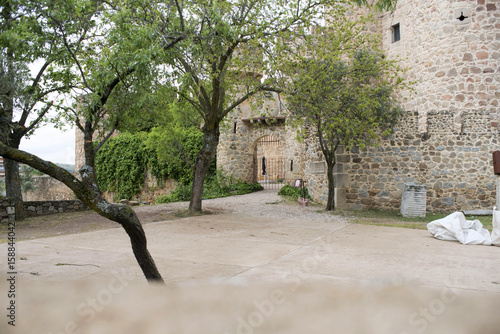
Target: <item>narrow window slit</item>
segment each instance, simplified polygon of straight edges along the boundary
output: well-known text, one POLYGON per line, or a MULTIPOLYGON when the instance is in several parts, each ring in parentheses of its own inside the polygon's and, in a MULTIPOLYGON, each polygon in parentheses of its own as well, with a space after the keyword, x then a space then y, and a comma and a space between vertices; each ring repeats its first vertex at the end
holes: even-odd
POLYGON ((392 41, 393 43, 399 41, 401 39, 400 30, 400 25, 399 23, 392 26, 392 41))

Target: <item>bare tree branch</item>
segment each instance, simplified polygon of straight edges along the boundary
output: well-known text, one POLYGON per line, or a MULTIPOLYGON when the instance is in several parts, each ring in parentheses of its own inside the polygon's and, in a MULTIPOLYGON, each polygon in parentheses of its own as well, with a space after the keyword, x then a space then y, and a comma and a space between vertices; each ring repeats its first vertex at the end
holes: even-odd
POLYGON ((116 120, 113 124, 112 128, 108 133, 101 141, 94 150, 94 154, 96 154, 99 150, 107 141, 113 134, 116 130, 118 126, 119 122, 119 121, 117 118, 116 120))

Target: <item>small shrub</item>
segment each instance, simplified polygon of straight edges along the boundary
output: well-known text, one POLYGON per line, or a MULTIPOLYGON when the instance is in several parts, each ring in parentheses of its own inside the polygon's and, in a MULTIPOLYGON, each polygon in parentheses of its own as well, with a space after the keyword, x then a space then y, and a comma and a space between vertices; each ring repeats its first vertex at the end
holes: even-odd
POLYGON ((170 194, 158 196, 155 202, 159 204, 166 203, 178 202, 185 201, 189 201, 191 196, 191 189, 192 185, 190 184, 185 185, 183 184, 179 184, 170 194))
POLYGON ((289 196, 297 199, 299 197, 308 198, 306 199, 311 199, 313 198, 309 195, 307 187, 301 188, 296 188, 292 186, 288 185, 285 185, 279 190, 278 195, 285 196, 289 196))
POLYGON ((247 194, 252 192, 259 191, 264 189, 262 185, 258 183, 252 183, 252 184, 245 181, 237 180, 239 181, 235 184, 231 186, 231 191, 236 192, 236 194, 240 195, 247 194))

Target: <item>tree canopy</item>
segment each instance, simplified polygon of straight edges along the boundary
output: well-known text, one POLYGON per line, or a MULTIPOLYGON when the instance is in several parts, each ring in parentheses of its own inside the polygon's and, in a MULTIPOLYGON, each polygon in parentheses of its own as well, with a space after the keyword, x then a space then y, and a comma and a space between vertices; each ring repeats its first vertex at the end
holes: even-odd
MULTIPOLYGON (((53 77, 71 87, 74 100, 72 104, 59 103, 59 108, 66 111, 59 114, 61 118, 72 121, 84 134, 84 143, 85 163, 80 171, 80 179, 65 170, 32 154, 20 150, 8 140, 8 127, 1 128, 0 154, 7 159, 27 164, 57 179, 67 185, 82 201, 99 214, 120 224, 129 236, 134 254, 146 278, 153 281, 163 280, 147 248, 147 240, 141 224, 133 210, 128 206, 110 203, 103 198, 98 186, 94 160, 95 154, 116 127, 120 109, 113 111, 107 108, 107 103, 114 100, 118 101, 125 92, 140 92, 140 87, 146 87, 154 64, 151 60, 156 58, 156 52, 163 52, 179 41, 178 37, 169 41, 169 27, 163 24, 161 17, 146 21, 142 24, 133 26, 127 23, 129 16, 137 15, 141 18, 150 5, 159 5, 150 1, 120 2, 105 2, 89 0, 61 1, 55 0, 25 2, 36 9, 31 12, 42 25, 37 34, 24 42, 28 44, 36 40, 46 30, 58 48, 57 61, 49 62, 45 68, 53 77), (109 123, 112 129, 95 148, 93 143, 94 134, 103 124, 109 123), (151 30, 164 37, 165 42, 152 43, 151 30)), ((1 118, 2 124, 10 125, 11 119, 8 114, 2 113, 1 118)), ((173 12, 164 8, 157 12, 168 16, 173 12)), ((45 61, 49 55, 40 55, 39 58, 45 61)))

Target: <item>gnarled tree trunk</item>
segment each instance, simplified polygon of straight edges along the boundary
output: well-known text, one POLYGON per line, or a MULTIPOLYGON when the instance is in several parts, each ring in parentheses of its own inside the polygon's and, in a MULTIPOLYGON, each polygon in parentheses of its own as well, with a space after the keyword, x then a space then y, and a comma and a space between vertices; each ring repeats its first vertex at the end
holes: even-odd
POLYGON ((202 130, 203 132, 203 140, 202 147, 197 156, 194 169, 194 174, 191 198, 190 197, 189 211, 192 213, 202 211, 202 202, 203 186, 205 178, 212 162, 215 157, 220 134, 219 125, 218 123, 210 127, 204 126, 202 130))
POLYGON ((18 162, 10 159, 4 158, 5 176, 6 196, 14 200, 15 206, 15 220, 19 221, 24 219, 23 201, 20 177, 19 166, 18 162))
POLYGON ((335 183, 334 178, 333 171, 335 164, 334 162, 328 161, 327 162, 328 183, 328 197, 326 209, 327 211, 331 211, 335 210, 335 183))
POLYGON ((64 169, 59 167, 52 163, 39 158, 29 153, 9 147, 0 141, 0 156, 26 164, 62 182, 71 189, 72 189, 76 196, 97 213, 120 224, 124 228, 130 239, 133 251, 137 261, 141 268, 147 280, 151 282, 164 282, 147 248, 147 241, 145 233, 137 216, 131 207, 121 204, 115 204, 107 202, 101 195, 95 180, 94 168, 86 164, 80 169, 81 181, 64 169))

